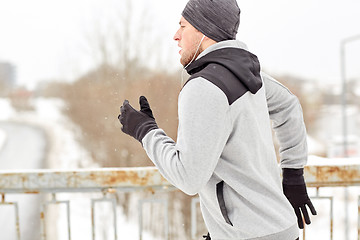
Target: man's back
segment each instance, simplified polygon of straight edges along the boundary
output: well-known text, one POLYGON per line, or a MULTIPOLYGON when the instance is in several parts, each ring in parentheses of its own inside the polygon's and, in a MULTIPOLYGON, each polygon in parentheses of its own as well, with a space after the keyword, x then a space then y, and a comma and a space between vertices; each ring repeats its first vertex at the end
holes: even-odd
MULTIPOLYGON (((239 54, 245 54, 244 61, 248 61, 252 65, 249 52, 239 51, 235 48, 223 48, 221 52, 214 50, 197 60, 197 66, 201 60, 206 67, 189 66, 189 71, 194 73, 184 87, 179 98, 179 117, 184 118, 192 116, 192 119, 178 119, 181 121, 197 121, 209 127, 208 132, 218 125, 222 125, 222 134, 215 137, 223 142, 222 150, 211 178, 199 192, 203 215, 213 239, 249 239, 273 235, 263 239, 295 239, 298 233, 295 219, 292 208, 282 192, 280 176, 273 145, 265 92, 260 75, 260 68, 254 68, 254 77, 251 81, 252 86, 247 86, 246 82, 240 81, 251 74, 238 71, 238 75, 227 68, 226 64, 236 64, 241 57, 230 53, 235 51, 239 54), (187 115, 186 111, 190 107, 185 103, 196 104, 197 99, 201 99, 206 103, 212 103, 198 109, 203 113, 187 115), (203 112, 211 112, 215 115, 225 115, 209 119, 203 117, 209 114, 203 112), (217 59, 222 59, 221 54, 228 60, 217 63, 217 59), (233 63, 229 63, 231 54, 234 58, 233 63), (193 69, 202 69, 195 73, 193 69)), ((206 170, 211 158, 192 159, 199 162, 198 166, 206 170)), ((202 139, 201 145, 208 144, 215 139, 202 139)), ((181 138, 184 129, 179 129, 179 137, 181 138)), ((194 136, 202 135, 195 132, 194 136)))

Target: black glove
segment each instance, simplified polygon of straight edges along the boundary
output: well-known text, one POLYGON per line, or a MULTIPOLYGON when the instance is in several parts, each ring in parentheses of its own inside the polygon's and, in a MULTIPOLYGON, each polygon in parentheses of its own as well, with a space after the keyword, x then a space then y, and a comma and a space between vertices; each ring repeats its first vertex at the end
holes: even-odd
POLYGON ((207 235, 203 235, 203 238, 206 240, 211 240, 210 234, 208 233, 207 235))
POLYGON ((120 114, 118 118, 121 124, 123 125, 121 129, 123 132, 135 138, 141 143, 144 136, 150 131, 158 128, 148 102, 144 96, 139 97, 140 111, 135 110, 130 104, 128 100, 125 100, 123 104, 120 108, 120 114))
POLYGON ((306 204, 310 209, 312 215, 318 215, 307 193, 306 187, 303 175, 303 169, 289 169, 285 168, 283 171, 283 190, 284 194, 287 198, 291 204, 295 211, 298 221, 298 225, 300 229, 303 229, 304 227, 302 215, 303 215, 306 224, 310 224, 311 222, 306 208, 306 204))

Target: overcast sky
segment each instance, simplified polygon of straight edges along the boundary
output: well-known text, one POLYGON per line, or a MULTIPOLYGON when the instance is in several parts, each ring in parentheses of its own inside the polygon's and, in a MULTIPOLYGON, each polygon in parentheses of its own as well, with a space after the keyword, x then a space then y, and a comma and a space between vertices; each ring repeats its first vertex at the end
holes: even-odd
MULTIPOLYGON (((340 42, 345 38, 356 35, 360 35, 360 1, 356 0, 271 0, 237 0, 241 11, 241 18, 239 31, 237 38, 245 42, 253 53, 257 55, 264 70, 273 74, 288 74, 320 82, 340 82, 340 42)), ((114 9, 122 9, 124 0, 0 0, 0 61, 12 62, 17 68, 18 83, 32 87, 39 81, 50 79, 65 79, 69 81, 85 72, 96 63, 89 53, 89 37, 94 30, 96 23, 112 14, 116 14, 114 9)), ((144 7, 149 10, 151 19, 143 18, 144 23, 155 20, 154 30, 161 34, 162 44, 167 51, 169 68, 180 67, 177 43, 171 39, 178 27, 181 12, 187 1, 183 0, 131 0, 139 9, 144 7)), ((347 78, 360 78, 360 39, 346 45, 347 78)))

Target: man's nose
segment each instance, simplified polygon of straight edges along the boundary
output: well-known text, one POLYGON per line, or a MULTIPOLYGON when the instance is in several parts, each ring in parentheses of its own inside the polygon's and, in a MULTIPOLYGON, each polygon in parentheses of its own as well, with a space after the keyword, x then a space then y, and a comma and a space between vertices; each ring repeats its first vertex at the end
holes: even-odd
POLYGON ((174 36, 173 38, 175 41, 179 41, 180 40, 180 36, 179 31, 177 31, 174 36))

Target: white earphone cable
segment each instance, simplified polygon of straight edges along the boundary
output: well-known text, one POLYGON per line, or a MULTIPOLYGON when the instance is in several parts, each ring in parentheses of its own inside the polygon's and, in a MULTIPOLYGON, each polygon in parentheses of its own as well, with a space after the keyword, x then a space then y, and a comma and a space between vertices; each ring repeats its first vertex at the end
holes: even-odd
POLYGON ((183 87, 184 83, 183 75, 184 71, 194 60, 197 53, 199 49, 201 44, 203 41, 205 37, 205 36, 204 34, 200 42, 201 43, 199 43, 195 53, 191 61, 184 67, 183 68, 181 74, 181 87, 183 87))

